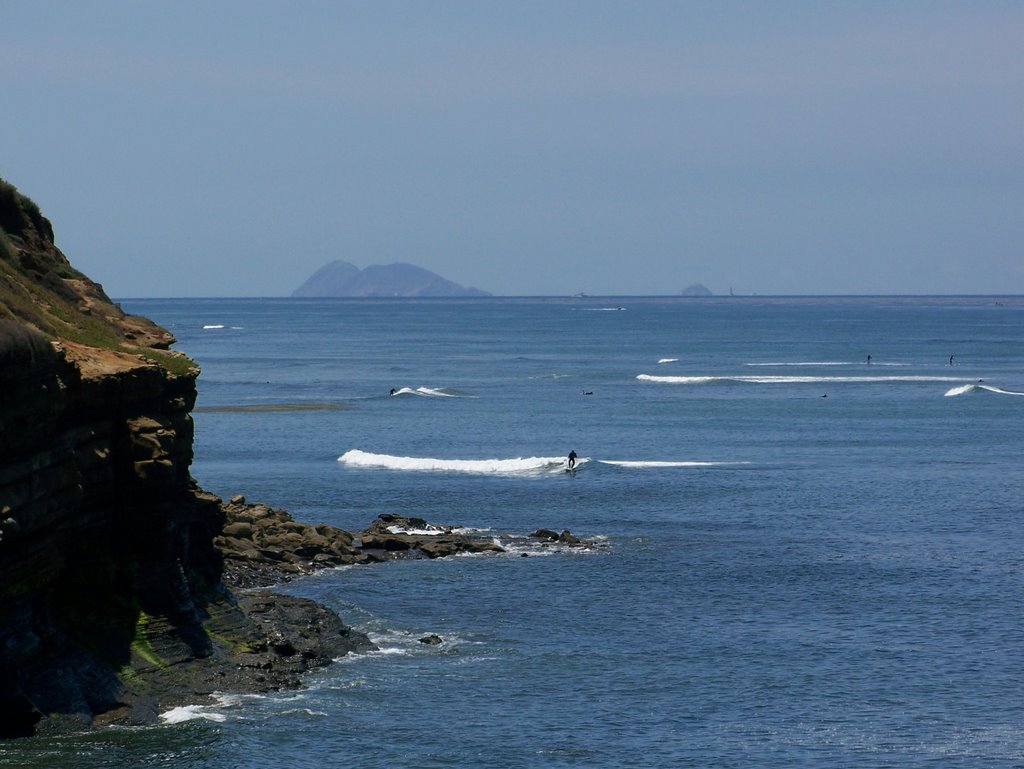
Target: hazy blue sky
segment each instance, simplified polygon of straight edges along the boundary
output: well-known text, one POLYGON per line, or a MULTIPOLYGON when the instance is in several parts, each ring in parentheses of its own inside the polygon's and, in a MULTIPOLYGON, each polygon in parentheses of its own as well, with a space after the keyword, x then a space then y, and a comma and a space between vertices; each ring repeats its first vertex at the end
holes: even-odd
POLYGON ((338 257, 359 265, 407 261, 497 294, 667 294, 699 280, 716 293, 1009 293, 1024 293, 1024 2, 682 2, 527 1, 187 2, 0 0, 0 174, 38 202, 54 223, 59 244, 75 264, 117 297, 287 295, 317 268, 338 257))

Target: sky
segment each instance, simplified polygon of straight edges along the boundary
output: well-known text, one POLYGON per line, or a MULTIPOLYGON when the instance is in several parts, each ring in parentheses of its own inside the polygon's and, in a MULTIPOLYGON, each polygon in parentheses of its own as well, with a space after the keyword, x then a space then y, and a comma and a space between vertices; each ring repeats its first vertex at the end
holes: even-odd
POLYGON ((795 2, 543 0, 235 1, 0 0, 0 175, 36 201, 54 225, 58 246, 113 297, 286 296, 322 265, 339 258, 360 266, 406 261, 498 295, 665 295, 699 282, 717 294, 1024 294, 1024 3, 1013 1, 795 2))

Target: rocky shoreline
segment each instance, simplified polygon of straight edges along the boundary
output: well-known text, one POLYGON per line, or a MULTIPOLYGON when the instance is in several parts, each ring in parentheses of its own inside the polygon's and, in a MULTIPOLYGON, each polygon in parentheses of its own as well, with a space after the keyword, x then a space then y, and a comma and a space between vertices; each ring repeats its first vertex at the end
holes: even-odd
POLYGON ((207 702, 215 692, 251 693, 300 687, 303 673, 351 652, 374 648, 367 637, 345 626, 335 613, 311 600, 272 593, 264 588, 324 569, 410 558, 587 546, 568 533, 538 530, 533 537, 502 537, 385 513, 360 533, 297 522, 286 512, 236 497, 226 503, 199 488, 190 475, 198 366, 184 354, 170 349, 175 337, 148 319, 126 315, 95 282, 73 268, 54 243, 53 229, 36 204, 0 178, 0 739, 80 730, 107 724, 151 724, 170 708, 207 702))
POLYGON ((468 554, 499 554, 514 551, 527 558, 530 549, 538 551, 553 547, 585 549, 599 547, 598 543, 579 539, 567 530, 560 533, 547 529, 538 529, 526 536, 498 535, 458 526, 432 524, 421 518, 382 513, 365 530, 350 532, 324 524, 310 525, 294 521, 288 512, 259 503, 250 504, 240 495, 223 505, 226 525, 213 543, 224 556, 223 582, 233 588, 246 589, 271 586, 322 570, 343 566, 373 564, 403 558, 436 558, 468 554))

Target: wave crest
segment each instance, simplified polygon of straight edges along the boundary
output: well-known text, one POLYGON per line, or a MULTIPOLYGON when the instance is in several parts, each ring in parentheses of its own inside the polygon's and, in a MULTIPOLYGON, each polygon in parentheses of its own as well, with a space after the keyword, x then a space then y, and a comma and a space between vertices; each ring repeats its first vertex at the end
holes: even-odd
POLYGON ((977 383, 972 383, 952 388, 945 393, 945 397, 953 397, 983 391, 1001 395, 1024 396, 1024 392, 1011 391, 985 384, 977 383))
POLYGON ((780 375, 760 376, 737 375, 733 376, 718 375, 690 376, 664 376, 640 374, 635 379, 658 383, 681 384, 735 383, 756 384, 792 384, 815 383, 890 383, 961 382, 966 381, 961 377, 929 376, 922 375, 900 376, 815 376, 780 375))
POLYGON ((404 387, 398 389, 391 393, 392 396, 406 396, 408 395, 426 397, 459 397, 463 394, 451 388, 430 388, 422 386, 416 388, 404 387))
MULTIPOLYGON (((351 449, 338 457, 338 461, 349 466, 408 471, 428 471, 455 472, 477 474, 534 474, 548 472, 559 472, 565 469, 567 460, 563 457, 525 457, 501 459, 497 458, 480 459, 476 460, 399 456, 367 452, 357 449, 351 449)), ((577 468, 587 462, 587 458, 579 458, 577 462, 577 468)))

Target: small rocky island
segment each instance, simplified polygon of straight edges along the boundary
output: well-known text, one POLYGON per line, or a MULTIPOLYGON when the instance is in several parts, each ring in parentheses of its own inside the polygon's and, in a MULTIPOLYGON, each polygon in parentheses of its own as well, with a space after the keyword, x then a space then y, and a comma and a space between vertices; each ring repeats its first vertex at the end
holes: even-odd
POLYGON ((52 226, 34 202, 0 179, 0 739, 115 724, 148 724, 171 707, 204 703, 213 692, 255 692, 300 687, 302 673, 348 653, 373 648, 367 637, 345 626, 336 614, 312 601, 260 589, 318 570, 346 564, 371 564, 404 557, 438 557, 458 553, 530 552, 530 548, 590 546, 566 532, 539 530, 530 536, 501 537, 384 513, 361 533, 296 522, 285 512, 235 498, 226 503, 199 488, 190 475, 198 366, 184 354, 171 350, 173 335, 147 319, 125 314, 95 282, 73 268, 55 244, 52 226))
POLYGON ((714 295, 712 293, 707 287, 700 283, 693 283, 681 291, 679 295, 689 297, 709 297, 714 295))
POLYGON ((319 269, 292 293, 293 297, 481 297, 492 295, 476 288, 462 286, 423 268, 411 264, 399 263, 384 265, 371 265, 361 270, 347 261, 336 260, 319 269))

